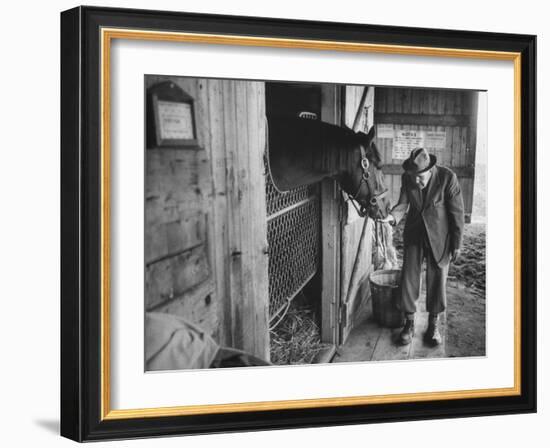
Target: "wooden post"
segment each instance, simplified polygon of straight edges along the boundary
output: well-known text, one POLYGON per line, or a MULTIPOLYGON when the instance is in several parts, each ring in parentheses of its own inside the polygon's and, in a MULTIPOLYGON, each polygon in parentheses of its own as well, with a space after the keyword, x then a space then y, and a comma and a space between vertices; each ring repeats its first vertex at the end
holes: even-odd
POLYGON ((265 149, 265 98, 264 83, 254 83, 246 81, 224 81, 223 99, 225 111, 224 117, 225 125, 228 228, 228 244, 226 258, 229 274, 229 288, 231 296, 232 335, 233 346, 265 359, 269 360, 267 230, 263 156, 265 149))
MULTIPOLYGON (((322 255, 322 289, 321 298, 322 302, 321 313, 321 337, 323 342, 338 344, 337 318, 339 310, 340 292, 340 203, 339 190, 334 179, 324 179, 321 184, 321 233, 322 255)), ((323 121, 339 125, 341 120, 341 96, 340 87, 336 85, 324 85, 322 87, 322 107, 321 116, 323 121)))

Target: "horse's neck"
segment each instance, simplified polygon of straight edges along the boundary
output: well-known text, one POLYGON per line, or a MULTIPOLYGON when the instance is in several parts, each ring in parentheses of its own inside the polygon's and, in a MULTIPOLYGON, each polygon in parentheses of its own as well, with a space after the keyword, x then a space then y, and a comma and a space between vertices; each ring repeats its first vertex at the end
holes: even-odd
POLYGON ((299 186, 318 182, 324 178, 331 177, 340 178, 344 177, 356 169, 360 158, 360 151, 355 140, 353 131, 326 123, 303 120, 282 119, 272 118, 269 122, 269 165, 273 181, 276 187, 284 192, 299 186))

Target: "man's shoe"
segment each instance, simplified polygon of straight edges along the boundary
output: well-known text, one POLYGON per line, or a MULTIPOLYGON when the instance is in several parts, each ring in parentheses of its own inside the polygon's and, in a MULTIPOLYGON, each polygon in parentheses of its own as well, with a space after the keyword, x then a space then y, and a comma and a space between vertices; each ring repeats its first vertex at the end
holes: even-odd
POLYGON ((442 343, 442 338, 439 330, 438 319, 438 315, 430 315, 429 318, 428 327, 424 335, 424 342, 428 345, 436 347, 442 343))
POLYGON ((402 345, 407 345, 411 343, 414 336, 415 329, 414 328, 414 319, 406 319, 405 324, 399 336, 399 343, 402 345))

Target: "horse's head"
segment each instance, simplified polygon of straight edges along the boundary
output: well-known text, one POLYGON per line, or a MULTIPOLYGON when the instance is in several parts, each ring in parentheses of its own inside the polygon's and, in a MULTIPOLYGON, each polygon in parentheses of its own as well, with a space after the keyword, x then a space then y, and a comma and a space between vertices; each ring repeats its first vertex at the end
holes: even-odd
POLYGON ((349 160, 348 169, 342 176, 341 182, 343 187, 347 194, 359 204, 361 215, 367 215, 374 219, 386 217, 390 210, 390 205, 388 195, 388 191, 384 181, 384 176, 382 172, 382 162, 380 154, 374 142, 374 127, 372 127, 368 134, 358 131, 355 135, 356 144, 349 160))
POLYGON ((362 215, 367 215, 374 219, 387 217, 389 206, 383 174, 381 170, 381 158, 374 142, 374 128, 367 134, 320 121, 293 117, 268 117, 268 166, 274 186, 280 191, 284 192, 302 185, 312 184, 328 177, 336 178, 344 190, 359 203, 362 215))

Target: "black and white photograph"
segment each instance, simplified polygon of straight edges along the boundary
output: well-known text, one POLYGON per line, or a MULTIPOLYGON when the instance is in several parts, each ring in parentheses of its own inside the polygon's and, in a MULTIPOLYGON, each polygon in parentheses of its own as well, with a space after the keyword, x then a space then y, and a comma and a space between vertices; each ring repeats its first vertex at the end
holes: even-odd
POLYGON ((144 257, 145 263, 144 368, 150 371, 340 363, 413 362, 428 358, 486 357, 486 242, 487 92, 475 90, 259 80, 202 78, 150 74, 144 77, 145 126, 144 257))

